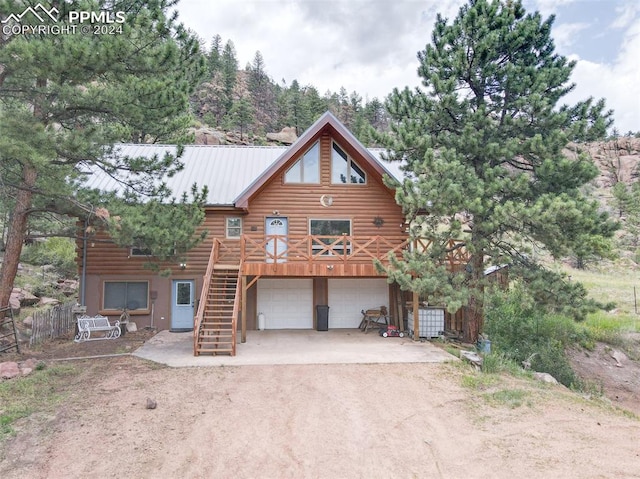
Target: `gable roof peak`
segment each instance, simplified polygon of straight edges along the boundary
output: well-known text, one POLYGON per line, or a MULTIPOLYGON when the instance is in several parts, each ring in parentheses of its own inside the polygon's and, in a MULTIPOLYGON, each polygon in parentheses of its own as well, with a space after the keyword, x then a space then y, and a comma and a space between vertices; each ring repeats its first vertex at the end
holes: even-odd
POLYGON ((349 144, 370 166, 374 171, 382 177, 385 173, 391 175, 377 159, 331 111, 327 110, 270 166, 267 170, 250 185, 236 198, 235 203, 236 207, 246 208, 251 197, 263 188, 270 178, 274 175, 290 160, 294 157, 303 152, 304 148, 326 128, 330 127, 332 131, 332 136, 338 137, 343 141, 349 144))

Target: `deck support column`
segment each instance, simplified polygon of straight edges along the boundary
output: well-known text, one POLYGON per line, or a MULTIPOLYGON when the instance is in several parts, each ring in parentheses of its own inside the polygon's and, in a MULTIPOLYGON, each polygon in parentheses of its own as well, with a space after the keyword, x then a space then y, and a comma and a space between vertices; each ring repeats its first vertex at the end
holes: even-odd
POLYGON ((417 341, 420 339, 419 334, 420 330, 419 325, 419 294, 413 290, 413 301, 412 305, 413 311, 413 329, 414 333, 413 340, 417 341))
POLYGON ((247 277, 243 274, 241 277, 241 342, 246 344, 247 320, 247 283, 247 277))

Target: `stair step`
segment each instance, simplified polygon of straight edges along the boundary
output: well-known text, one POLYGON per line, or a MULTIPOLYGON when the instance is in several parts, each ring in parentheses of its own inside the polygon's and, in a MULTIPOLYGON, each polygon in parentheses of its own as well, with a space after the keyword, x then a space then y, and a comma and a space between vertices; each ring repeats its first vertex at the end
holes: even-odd
POLYGON ((233 315, 240 268, 240 264, 214 264, 209 287, 206 293, 205 307, 197 335, 195 354, 226 354, 233 355, 235 351, 235 319, 233 315))

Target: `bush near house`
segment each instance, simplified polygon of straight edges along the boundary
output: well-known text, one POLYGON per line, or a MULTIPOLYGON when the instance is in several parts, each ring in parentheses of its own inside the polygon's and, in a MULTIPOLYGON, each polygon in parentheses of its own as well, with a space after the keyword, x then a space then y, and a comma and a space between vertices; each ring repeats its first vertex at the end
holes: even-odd
POLYGON ((72 239, 60 237, 51 237, 42 242, 37 242, 24 248, 21 257, 21 261, 38 266, 50 265, 54 267, 57 274, 63 277, 75 277, 77 270, 77 266, 75 262, 76 256, 75 245, 72 239))
POLYGON ((532 370, 551 374, 561 383, 569 387, 581 387, 565 353, 566 348, 572 345, 580 345, 588 347, 593 343, 587 330, 572 319, 559 315, 546 313, 537 309, 534 301, 521 285, 517 285, 507 292, 495 292, 489 300, 486 314, 484 331, 492 341, 493 354, 497 354, 520 365, 524 362, 528 362, 532 370))

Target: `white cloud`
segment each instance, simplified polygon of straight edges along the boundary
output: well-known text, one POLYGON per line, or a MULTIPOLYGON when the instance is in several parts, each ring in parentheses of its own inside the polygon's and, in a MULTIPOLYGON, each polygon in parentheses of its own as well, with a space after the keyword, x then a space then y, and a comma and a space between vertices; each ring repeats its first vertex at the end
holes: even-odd
POLYGON ((616 12, 618 15, 615 20, 611 23, 611 28, 619 28, 623 29, 631 26, 634 21, 640 12, 640 3, 637 2, 637 0, 631 0, 626 3, 622 5, 618 5, 616 8, 616 12))
MULTIPOLYGON (((236 46, 240 68, 251 62, 257 50, 261 50, 268 74, 279 83, 284 77, 289 85, 296 78, 302 86, 312 84, 323 94, 328 90, 336 92, 343 86, 349 92, 356 91, 363 97, 383 99, 394 87, 417 86, 420 81, 416 71, 418 64, 416 55, 429 41, 437 12, 451 21, 466 0, 243 0, 217 0, 213 2, 201 0, 183 0, 178 5, 183 22, 198 33, 208 45, 215 34, 220 34, 225 41, 231 38, 236 46)), ((601 24, 598 30, 581 19, 566 17, 563 24, 555 24, 552 33, 559 53, 567 55, 575 52, 581 38, 589 36, 603 43, 623 38, 616 56, 600 64, 592 59, 601 57, 594 49, 594 57, 587 57, 583 48, 573 76, 578 88, 565 99, 568 104, 589 97, 606 98, 608 107, 615 109, 616 125, 620 131, 640 130, 640 96, 636 93, 640 80, 640 2, 616 0, 617 17, 608 27, 616 27, 617 35, 609 35, 601 24)), ((575 2, 580 2, 580 12, 585 13, 594 2, 583 0, 525 0, 526 11, 540 10, 544 18, 575 2)), ((577 10, 573 6, 562 11, 564 16, 577 10)))
POLYGON ((578 40, 578 34, 589 27, 589 23, 565 23, 554 26, 552 35, 557 49, 560 51, 564 51, 569 50, 572 45, 578 40))
POLYGON ((631 25, 627 31, 618 56, 609 63, 597 63, 582 59, 578 59, 574 72, 573 79, 577 84, 576 90, 567 96, 567 100, 583 99, 590 96, 606 99, 607 107, 613 109, 615 121, 614 125, 622 134, 629 131, 640 132, 640 96, 637 92, 640 84, 640 65, 638 61, 640 57, 640 20, 631 25))
POLYGON ((560 7, 561 7, 575 2, 579 0, 533 0, 534 8, 531 10, 536 10, 540 12, 544 19, 545 18, 556 13, 560 7))

